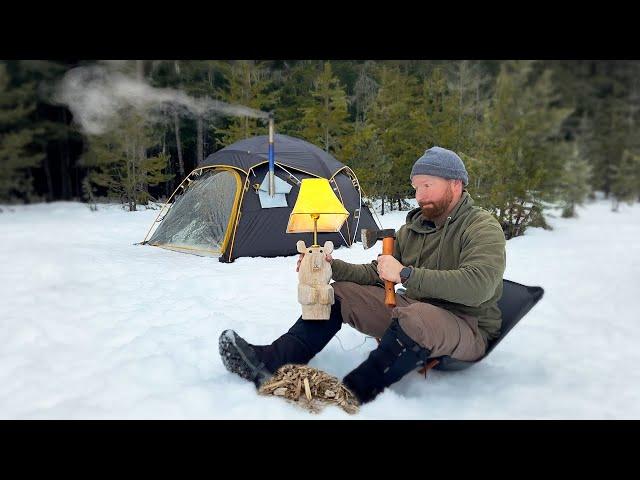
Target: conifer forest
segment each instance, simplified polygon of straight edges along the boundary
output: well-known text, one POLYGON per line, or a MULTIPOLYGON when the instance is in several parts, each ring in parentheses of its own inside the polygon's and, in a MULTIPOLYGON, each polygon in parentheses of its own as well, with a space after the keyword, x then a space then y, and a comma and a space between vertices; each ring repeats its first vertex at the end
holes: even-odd
POLYGON ((615 212, 621 202, 633 203, 640 200, 640 62, 628 60, 454 60, 237 60, 139 60, 109 61, 79 60, 0 60, 0 204, 66 201, 119 202, 128 210, 151 208, 168 198, 184 178, 208 155, 243 138, 267 134, 266 114, 273 112, 276 132, 311 142, 354 170, 366 199, 381 202, 381 213, 409 208, 403 200, 414 195, 408 176, 415 161, 428 148, 436 145, 456 151, 464 160, 470 179, 467 189, 478 205, 492 212, 500 222, 508 239, 522 234, 528 225, 545 227, 545 210, 561 206, 563 217, 575 216, 575 208, 597 192, 603 192, 615 212))

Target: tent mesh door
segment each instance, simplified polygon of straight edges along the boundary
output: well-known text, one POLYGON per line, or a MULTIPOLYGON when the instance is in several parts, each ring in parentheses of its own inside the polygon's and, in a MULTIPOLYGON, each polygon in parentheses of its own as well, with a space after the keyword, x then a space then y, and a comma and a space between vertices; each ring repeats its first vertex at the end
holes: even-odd
POLYGON ((192 181, 184 193, 177 198, 149 241, 153 245, 169 248, 174 248, 187 252, 220 254, 226 246, 227 232, 240 186, 239 174, 230 170, 212 170, 203 174, 192 181))

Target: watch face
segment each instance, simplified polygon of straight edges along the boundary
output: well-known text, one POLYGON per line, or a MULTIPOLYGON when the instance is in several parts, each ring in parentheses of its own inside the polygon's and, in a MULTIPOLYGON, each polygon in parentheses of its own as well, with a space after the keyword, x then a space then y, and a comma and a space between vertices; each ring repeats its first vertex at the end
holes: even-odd
POLYGON ((406 267, 402 269, 400 273, 400 276, 403 282, 406 281, 409 276, 410 276, 411 270, 409 267, 406 267))

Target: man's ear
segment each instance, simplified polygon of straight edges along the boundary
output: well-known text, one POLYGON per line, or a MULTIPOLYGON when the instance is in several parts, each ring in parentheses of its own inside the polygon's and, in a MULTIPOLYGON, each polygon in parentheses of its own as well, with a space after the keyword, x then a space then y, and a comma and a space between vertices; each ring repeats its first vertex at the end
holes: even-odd
POLYGON ((296 244, 297 248, 297 251, 300 253, 306 253, 307 249, 304 241, 303 240, 299 240, 296 244))
POLYGON ((323 248, 325 254, 330 254, 333 252, 334 248, 333 242, 331 241, 326 241, 323 248))

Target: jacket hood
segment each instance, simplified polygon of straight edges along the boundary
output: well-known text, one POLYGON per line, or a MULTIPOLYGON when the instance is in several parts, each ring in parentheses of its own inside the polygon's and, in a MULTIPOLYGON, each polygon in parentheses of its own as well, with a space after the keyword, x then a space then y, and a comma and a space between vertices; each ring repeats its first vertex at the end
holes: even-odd
MULTIPOLYGON (((408 212, 406 219, 407 227, 408 228, 418 233, 428 233, 437 230, 437 228, 434 222, 426 219, 422 216, 420 207, 417 207, 408 212)), ((474 205, 474 201, 466 190, 463 191, 460 199, 450 214, 451 219, 448 224, 453 223, 474 205)))

